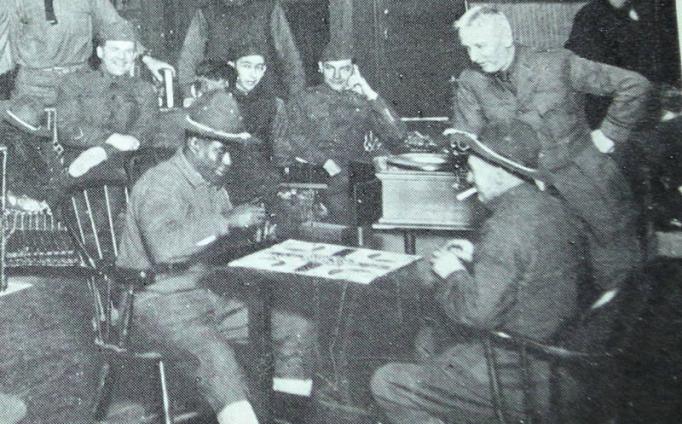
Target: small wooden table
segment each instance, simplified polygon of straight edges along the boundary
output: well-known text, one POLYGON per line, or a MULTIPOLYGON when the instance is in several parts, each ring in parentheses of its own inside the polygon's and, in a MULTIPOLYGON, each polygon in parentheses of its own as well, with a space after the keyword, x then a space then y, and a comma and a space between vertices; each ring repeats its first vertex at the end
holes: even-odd
POLYGON ((452 225, 448 224, 440 225, 435 224, 383 223, 375 223, 371 228, 378 230, 397 230, 402 232, 404 244, 404 252, 407 254, 416 254, 416 239, 419 232, 431 231, 444 232, 457 232, 462 233, 471 231, 472 227, 468 225, 452 225))
MULTIPOLYGON (((365 318, 371 318, 374 312, 378 314, 382 305, 391 305, 395 302, 408 302, 412 305, 419 305, 424 284, 420 282, 432 276, 428 262, 420 260, 382 277, 367 285, 353 283, 342 280, 333 280, 290 274, 224 266, 215 270, 220 280, 227 282, 226 289, 237 286, 247 288, 248 292, 250 341, 256 350, 259 359, 256 367, 257 385, 261 399, 258 408, 263 414, 262 422, 270 422, 272 415, 271 407, 273 392, 274 359, 272 341, 272 310, 283 296, 295 298, 298 308, 294 312, 318 320, 319 344, 327 348, 320 348, 321 356, 330 355, 321 362, 332 362, 339 373, 347 372, 348 361, 347 354, 350 333, 357 333, 359 329, 350 318, 355 309, 361 311, 365 318), (326 310, 329 304, 340 303, 339 307, 332 311, 326 310), (323 331, 330 320, 335 327, 332 331, 323 331), (368 306, 363 309, 350 307, 359 302, 368 306)), ((406 350, 413 340, 413 334, 404 334, 405 329, 416 329, 421 314, 419 306, 407 309, 409 313, 400 315, 400 322, 394 323, 395 334, 385 335, 393 339, 386 345, 396 349, 402 343, 406 350)), ((364 361, 379 360, 383 358, 375 358, 377 349, 372 346, 363 346, 358 348, 364 361)), ((352 401, 347 376, 342 375, 339 379, 347 401, 352 401)), ((371 329, 361 327, 365 334, 372 334, 371 329)), ((219 291, 221 287, 211 287, 215 291, 219 291)), ((380 315, 379 319, 384 320, 386 316, 380 315)), ((375 341, 368 339, 368 345, 375 341)))

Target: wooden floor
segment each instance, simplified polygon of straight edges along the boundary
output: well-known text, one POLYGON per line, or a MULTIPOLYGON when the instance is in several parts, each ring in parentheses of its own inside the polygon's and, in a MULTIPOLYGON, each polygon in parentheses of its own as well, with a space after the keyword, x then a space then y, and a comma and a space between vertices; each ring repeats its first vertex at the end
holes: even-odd
MULTIPOLYGON (((28 415, 23 424, 57 423, 91 423, 90 414, 96 374, 100 361, 97 351, 92 347, 88 305, 84 282, 62 276, 48 277, 13 277, 12 281, 32 284, 29 288, 0 297, 0 391, 20 396, 28 406, 28 415)), ((628 383, 623 389, 629 400, 623 407, 623 423, 678 423, 682 414, 682 336, 682 261, 669 261, 660 266, 654 278, 657 283, 652 311, 647 318, 648 330, 641 335, 634 349, 634 360, 628 372, 628 383)), ((147 390, 140 386, 136 392, 126 385, 126 390, 118 395, 111 422, 136 422, 150 404, 144 397, 147 390)), ((336 402, 333 395, 317 405, 317 422, 360 424, 374 422, 375 418, 363 414, 362 410, 346 409, 336 402)), ((366 385, 369 377, 380 362, 358 360, 352 366, 349 384, 353 394, 353 401, 365 410, 373 411, 366 385)), ((301 422, 303 403, 280 402, 279 410, 289 409, 290 423, 301 422)), ((173 393, 188 392, 175 381, 173 393)), ((385 318, 391 311, 387 309, 376 315, 385 318)), ((381 333, 381 328, 377 326, 370 337, 381 333)), ((141 371, 131 371, 133 380, 141 371)), ((360 339, 371 335, 357 334, 360 339)))

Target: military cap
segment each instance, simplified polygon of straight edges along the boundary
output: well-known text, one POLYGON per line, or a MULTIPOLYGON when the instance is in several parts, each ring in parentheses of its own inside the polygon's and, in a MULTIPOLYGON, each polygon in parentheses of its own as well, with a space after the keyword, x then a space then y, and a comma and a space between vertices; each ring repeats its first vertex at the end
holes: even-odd
POLYGON ((134 27, 130 22, 123 20, 104 25, 98 33, 98 38, 100 42, 109 41, 129 41, 136 42, 138 38, 134 27))
POLYGON ((266 59, 266 53, 268 50, 267 46, 256 43, 247 43, 243 44, 237 44, 232 47, 228 50, 227 59, 235 62, 239 59, 243 57, 254 55, 258 55, 262 56, 266 59))
POLYGON ((199 97, 192 105, 184 116, 183 123, 183 128, 200 136, 226 143, 249 144, 255 144, 259 141, 246 132, 238 104, 231 93, 221 90, 216 90, 199 97))
POLYGON ((550 176, 538 167, 538 159, 541 147, 537 132, 527 123, 517 119, 509 121, 493 121, 485 126, 478 137, 467 137, 467 143, 471 149, 472 153, 488 161, 500 166, 513 173, 530 178, 547 182, 550 176))
POLYGON ((349 41, 345 40, 337 39, 332 39, 327 45, 323 51, 320 60, 322 62, 342 60, 351 60, 354 58, 353 47, 349 41))

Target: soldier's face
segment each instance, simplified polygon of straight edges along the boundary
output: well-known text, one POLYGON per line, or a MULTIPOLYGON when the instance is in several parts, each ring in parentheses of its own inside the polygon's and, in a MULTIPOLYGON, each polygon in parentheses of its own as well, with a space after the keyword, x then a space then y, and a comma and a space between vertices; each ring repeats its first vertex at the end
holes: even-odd
POLYGON ((236 86, 243 92, 247 93, 254 89, 261 81, 266 71, 266 66, 264 57, 260 55, 250 55, 239 58, 234 64, 237 74, 236 86))
POLYGON ((506 39, 500 31, 491 25, 481 25, 460 29, 460 38, 463 46, 466 48, 471 61, 480 66, 483 71, 487 73, 494 73, 502 70, 511 62, 512 48, 512 41, 506 39))
POLYGON ((354 69, 353 64, 351 59, 346 59, 342 60, 338 60, 322 62, 319 63, 319 67, 320 71, 323 75, 324 81, 329 87, 336 91, 342 91, 348 89, 348 83, 350 78, 353 74, 354 69))
POLYGON ((226 175, 232 164, 232 159, 229 150, 225 144, 217 140, 195 138, 191 143, 190 148, 194 157, 193 163, 198 172, 205 180, 214 185, 221 185, 225 180, 226 175))
POLYGON ((132 74, 134 66, 135 54, 135 42, 131 41, 108 40, 102 45, 97 47, 97 55, 102 61, 102 65, 107 72, 113 75, 118 76, 128 74, 132 74))

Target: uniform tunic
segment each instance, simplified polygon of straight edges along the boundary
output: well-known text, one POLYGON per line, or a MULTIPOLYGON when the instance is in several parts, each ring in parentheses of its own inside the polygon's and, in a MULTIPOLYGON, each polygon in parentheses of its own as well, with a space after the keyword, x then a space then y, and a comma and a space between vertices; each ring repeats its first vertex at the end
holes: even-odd
POLYGON ((478 134, 486 123, 497 120, 505 121, 517 118, 530 124, 538 133, 541 144, 538 164, 552 174, 555 187, 579 216, 586 221, 591 233, 591 251, 596 282, 603 288, 610 287, 624 280, 641 260, 635 225, 636 213, 629 187, 614 161, 593 146, 583 109, 583 92, 614 97, 608 113, 601 125, 601 131, 618 145, 625 142, 633 129, 643 116, 650 85, 646 79, 633 72, 583 59, 564 49, 543 51, 517 46, 513 63, 506 73, 488 74, 479 70, 467 69, 460 75, 455 93, 453 127, 478 134))
POLYGON ((287 166, 295 163, 297 157, 317 165, 322 165, 329 159, 333 160, 342 170, 340 174, 330 178, 327 202, 333 220, 339 223, 348 223, 353 218, 348 215, 352 210, 350 202, 349 169, 351 161, 371 162, 371 158, 379 152, 368 152, 364 143, 365 137, 370 130, 385 144, 395 148, 406 137, 406 128, 394 110, 380 97, 372 101, 352 91, 337 92, 325 84, 307 88, 289 101, 281 120, 276 123, 273 158, 278 165, 287 166))
MULTIPOLYGON (((546 340, 555 334, 561 326, 576 315, 577 288, 584 271, 583 247, 580 230, 561 201, 525 183, 504 193, 489 203, 492 214, 481 228, 480 241, 476 246, 471 271, 456 271, 448 279, 436 282, 435 299, 443 318, 478 328, 507 330, 539 340, 546 340)), ((462 343, 452 346, 419 364, 389 364, 378 371, 372 382, 373 394, 394 424, 458 422, 494 422, 485 358, 479 343, 462 343)), ((522 410, 521 375, 510 366, 518 364, 517 354, 503 349, 497 349, 497 359, 507 406, 518 415, 522 410)), ((546 362, 532 359, 535 392, 540 402, 532 407, 542 410, 548 405, 548 368, 546 362)))
POLYGON ((60 142, 66 147, 66 159, 68 163, 83 150, 95 146, 103 146, 109 154, 118 152, 115 148, 105 143, 106 139, 114 133, 135 136, 140 142, 141 147, 145 146, 153 136, 158 119, 158 110, 157 99, 153 86, 147 82, 135 77, 123 76, 114 76, 101 69, 78 71, 65 77, 59 87, 57 111, 60 142))

